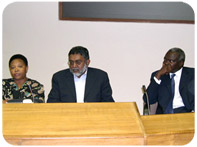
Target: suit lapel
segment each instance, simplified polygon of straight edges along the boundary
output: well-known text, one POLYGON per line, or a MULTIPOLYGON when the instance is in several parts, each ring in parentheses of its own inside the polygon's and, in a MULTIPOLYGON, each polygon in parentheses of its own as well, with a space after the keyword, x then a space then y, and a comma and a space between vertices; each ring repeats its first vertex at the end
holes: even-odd
POLYGON ((72 94, 74 99, 75 99, 74 101, 76 102, 76 93, 75 87, 73 74, 71 73, 69 73, 67 78, 68 82, 66 82, 70 84, 66 87, 70 87, 69 88, 72 94))
POLYGON ((93 78, 94 80, 93 74, 91 70, 91 69, 88 68, 88 70, 86 80, 85 90, 84 99, 85 102, 85 98, 86 100, 88 94, 91 90, 91 89, 93 86, 93 80, 94 82, 93 78))
MULTIPOLYGON (((180 81, 179 90, 180 91, 183 89, 187 82, 188 78, 187 77, 188 75, 184 68, 183 68, 181 77, 180 81)), ((164 83, 168 88, 168 89, 170 92, 171 94, 171 82, 170 75, 165 75, 164 80, 162 81, 166 81, 164 83)))
POLYGON ((183 68, 181 77, 180 82, 179 88, 180 92, 184 87, 184 86, 188 84, 186 84, 188 80, 187 76, 188 78, 188 73, 186 72, 184 68, 183 68))
POLYGON ((169 73, 168 75, 165 75, 162 80, 164 85, 166 86, 170 94, 171 94, 171 81, 169 73))

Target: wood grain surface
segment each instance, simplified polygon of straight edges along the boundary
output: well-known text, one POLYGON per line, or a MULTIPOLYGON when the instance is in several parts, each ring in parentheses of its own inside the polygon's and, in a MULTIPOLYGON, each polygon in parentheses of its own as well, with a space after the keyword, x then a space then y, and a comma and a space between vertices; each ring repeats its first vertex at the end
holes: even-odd
POLYGON ((53 103, 31 104, 3 104, 3 136, 8 143, 15 145, 183 145, 189 143, 192 139, 194 135, 194 119, 195 113, 174 114, 164 115, 158 115, 140 116, 135 102, 131 102, 127 103, 53 103))

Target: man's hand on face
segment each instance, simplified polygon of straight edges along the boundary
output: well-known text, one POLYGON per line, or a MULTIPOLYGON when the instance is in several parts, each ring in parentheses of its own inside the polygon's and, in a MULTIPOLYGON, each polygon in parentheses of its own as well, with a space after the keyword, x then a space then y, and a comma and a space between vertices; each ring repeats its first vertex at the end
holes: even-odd
POLYGON ((156 73, 155 77, 159 80, 161 77, 162 76, 166 74, 169 74, 172 70, 172 68, 170 64, 163 64, 162 68, 156 73))

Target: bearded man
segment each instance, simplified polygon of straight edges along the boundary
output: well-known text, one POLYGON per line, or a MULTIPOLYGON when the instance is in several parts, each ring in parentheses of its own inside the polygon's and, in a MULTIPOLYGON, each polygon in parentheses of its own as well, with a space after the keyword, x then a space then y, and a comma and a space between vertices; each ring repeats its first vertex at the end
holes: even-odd
POLYGON ((106 72, 99 69, 93 68, 88 67, 90 63, 89 54, 88 50, 84 47, 80 46, 76 46, 71 49, 68 55, 69 60, 68 61, 69 69, 66 69, 58 72, 53 75, 52 82, 52 88, 48 96, 48 100, 47 101, 48 103, 63 102, 75 102, 79 103, 88 102, 114 102, 112 95, 112 91, 107 73, 106 72))

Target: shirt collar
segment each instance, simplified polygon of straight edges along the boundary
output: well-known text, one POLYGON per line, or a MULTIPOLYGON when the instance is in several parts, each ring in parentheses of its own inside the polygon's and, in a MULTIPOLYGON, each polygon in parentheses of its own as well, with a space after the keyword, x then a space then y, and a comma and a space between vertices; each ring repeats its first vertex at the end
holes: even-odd
POLYGON ((180 77, 181 76, 183 67, 182 68, 175 72, 176 73, 170 73, 170 77, 173 75, 171 74, 175 74, 177 76, 175 77, 180 77))

